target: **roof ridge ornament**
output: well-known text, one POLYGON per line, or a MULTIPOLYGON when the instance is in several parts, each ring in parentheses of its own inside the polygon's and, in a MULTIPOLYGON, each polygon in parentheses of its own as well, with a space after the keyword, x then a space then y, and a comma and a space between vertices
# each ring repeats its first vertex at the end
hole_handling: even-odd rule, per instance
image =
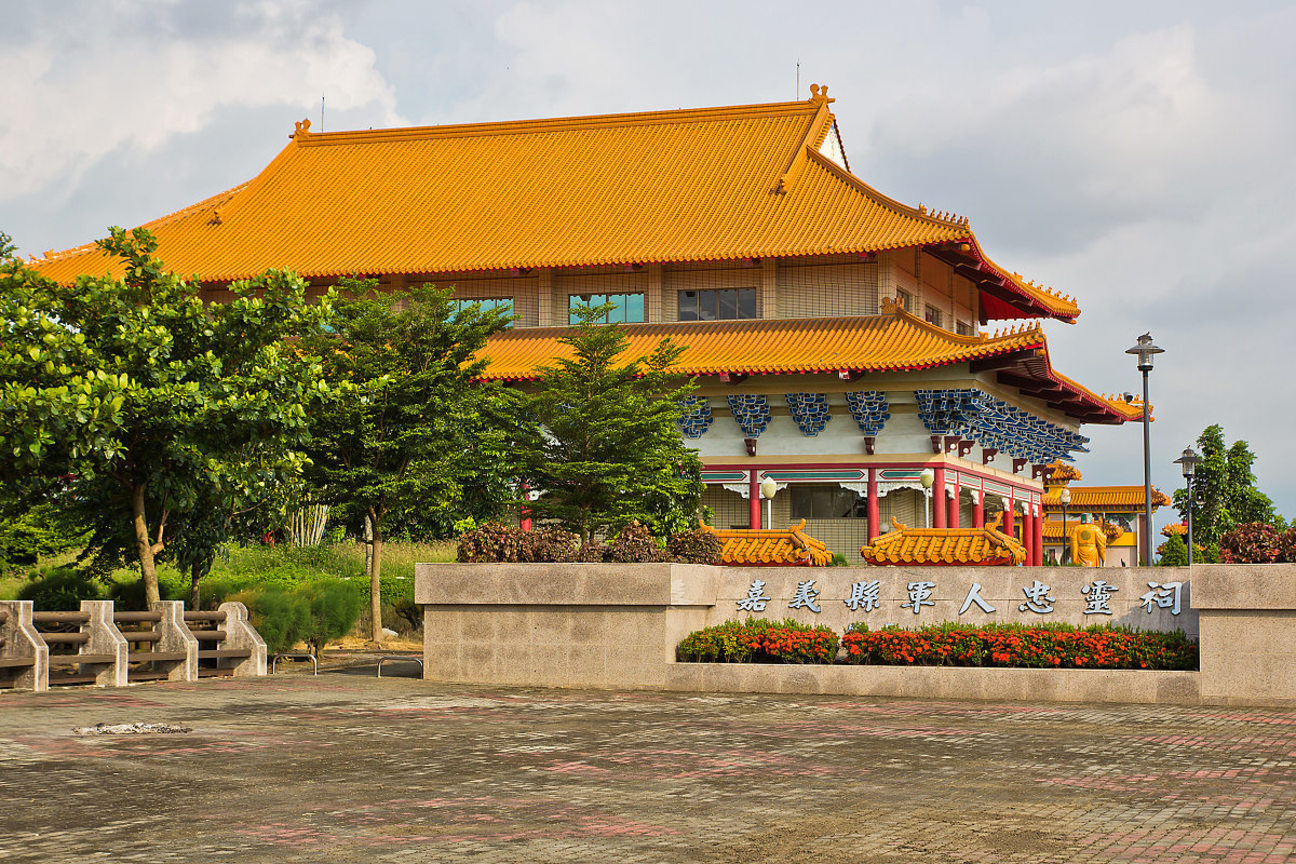
POLYGON ((308 118, 295 122, 295 132, 290 137, 290 139, 296 139, 308 137, 313 133, 310 132, 311 120, 308 118))
POLYGON ((828 98, 828 86, 811 83, 810 88, 811 95, 810 102, 817 104, 832 103, 836 100, 828 98))

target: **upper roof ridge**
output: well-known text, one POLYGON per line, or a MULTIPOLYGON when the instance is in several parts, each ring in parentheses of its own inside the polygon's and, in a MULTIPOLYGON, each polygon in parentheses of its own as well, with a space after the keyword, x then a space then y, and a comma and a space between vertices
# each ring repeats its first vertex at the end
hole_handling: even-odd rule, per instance
POLYGON ((821 107, 836 100, 826 98, 827 87, 823 87, 808 100, 695 108, 684 108, 516 120, 384 128, 380 129, 311 132, 309 119, 296 122, 292 137, 300 144, 311 146, 414 138, 463 137, 484 135, 532 134, 542 132, 589 128, 613 128, 621 126, 700 122, 744 118, 817 113, 821 107))

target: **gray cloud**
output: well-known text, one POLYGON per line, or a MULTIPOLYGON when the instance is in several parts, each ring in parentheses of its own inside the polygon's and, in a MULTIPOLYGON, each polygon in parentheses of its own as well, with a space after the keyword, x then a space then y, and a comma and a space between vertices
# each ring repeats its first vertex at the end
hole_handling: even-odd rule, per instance
MULTIPOLYGON (((327 128, 447 123, 793 99, 797 60, 801 62, 801 98, 812 80, 829 84, 854 171, 888 195, 966 214, 989 253, 1006 266, 1076 295, 1084 311, 1078 326, 1047 325, 1056 367, 1098 390, 1137 390, 1138 374, 1123 350, 1147 329, 1168 349, 1153 376, 1155 479, 1166 489, 1179 483, 1172 458, 1210 422, 1253 443, 1262 484, 1288 515, 1296 515, 1296 468, 1286 457, 1285 430, 1296 421, 1289 328, 1295 318, 1285 253, 1296 245, 1296 171, 1289 144, 1296 130, 1296 7, 1282 2, 995 2, 830 3, 796 10, 774 3, 490 2, 5 4, 0 46, 0 93, 0 228, 16 236, 25 251, 73 245, 101 235, 109 223, 133 224, 176 209, 255 175, 280 148, 295 119, 318 116, 319 94, 328 91, 327 128)), ((1137 428, 1091 428, 1095 451, 1079 462, 1090 483, 1141 483, 1141 437, 1137 428)))

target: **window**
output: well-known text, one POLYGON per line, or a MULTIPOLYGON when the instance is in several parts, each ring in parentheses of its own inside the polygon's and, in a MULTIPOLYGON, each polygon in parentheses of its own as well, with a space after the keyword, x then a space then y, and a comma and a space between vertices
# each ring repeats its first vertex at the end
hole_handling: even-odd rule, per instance
POLYGON ((582 308, 595 307, 611 304, 613 308, 601 319, 601 323, 632 323, 645 321, 644 294, 579 294, 569 296, 569 324, 575 324, 579 322, 578 310, 582 308))
MULTIPOLYGON (((513 297, 505 298, 455 298, 450 301, 452 313, 457 313, 474 304, 479 305, 482 311, 491 311, 499 308, 507 315, 513 315, 513 297)), ((506 326, 513 327, 512 320, 506 326)))
POLYGON ((855 492, 837 485, 824 485, 794 484, 789 486, 792 519, 812 519, 867 518, 867 499, 855 492))
POLYGON ((970 336, 974 335, 973 328, 969 323, 957 320, 955 328, 958 335, 965 336, 970 336))
POLYGON ((896 289, 896 301, 905 311, 913 313, 913 297, 911 293, 902 289, 896 289))
POLYGON ((738 319, 752 319, 756 317, 756 288, 739 288, 737 289, 714 289, 678 292, 678 321, 738 319))
POLYGON ((941 310, 929 304, 925 305, 925 321, 939 327, 943 326, 943 318, 941 310))

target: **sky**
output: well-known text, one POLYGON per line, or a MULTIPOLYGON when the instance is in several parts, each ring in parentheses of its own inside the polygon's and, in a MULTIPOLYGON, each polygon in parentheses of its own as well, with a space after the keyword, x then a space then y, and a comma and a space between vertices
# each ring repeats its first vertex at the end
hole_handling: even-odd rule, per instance
MULTIPOLYGON (((824 2, 803 5, 749 0, 504 2, 303 2, 179 0, 0 0, 0 226, 26 255, 74 246, 166 214, 252 178, 285 146, 295 121, 309 117, 316 130, 425 125, 807 99, 810 82, 827 84, 853 173, 894 199, 966 215, 983 248, 1000 264, 1076 297, 1083 312, 1077 324, 1046 323, 1054 367, 1099 392, 1138 392, 1142 382, 1127 349, 1146 331, 1164 351, 1151 374, 1153 483, 1167 491, 1183 484, 1173 460, 1211 423, 1252 445, 1259 485, 1289 519, 1296 515, 1296 466, 1285 438, 1296 425, 1292 338, 1296 309, 1285 253, 1296 249, 1296 2, 1153 0, 1061 2, 824 2)), ((1076 458, 1086 484, 1142 484, 1142 428, 1087 426, 1092 452, 1076 458)))

